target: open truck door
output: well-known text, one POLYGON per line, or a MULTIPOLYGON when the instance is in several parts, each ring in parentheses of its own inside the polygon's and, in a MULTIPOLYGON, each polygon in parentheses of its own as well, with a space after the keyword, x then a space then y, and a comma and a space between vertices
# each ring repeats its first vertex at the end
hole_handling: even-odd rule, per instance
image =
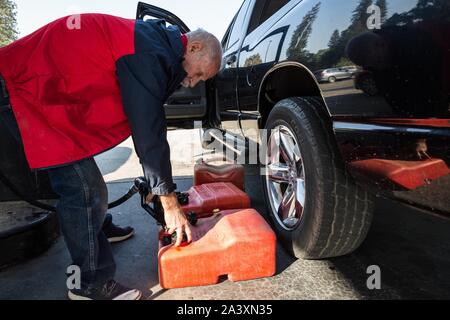
MULTIPOLYGON (((207 93, 208 81, 206 82, 201 82, 193 88, 185 88, 181 86, 167 100, 164 105, 168 127, 171 128, 194 128, 194 121, 202 121, 202 124, 209 123, 211 109, 207 109, 207 93)), ((163 19, 169 24, 178 26, 182 33, 186 33, 190 31, 184 22, 175 15, 166 10, 143 2, 139 2, 137 9, 136 19, 146 20, 151 19, 163 19)))

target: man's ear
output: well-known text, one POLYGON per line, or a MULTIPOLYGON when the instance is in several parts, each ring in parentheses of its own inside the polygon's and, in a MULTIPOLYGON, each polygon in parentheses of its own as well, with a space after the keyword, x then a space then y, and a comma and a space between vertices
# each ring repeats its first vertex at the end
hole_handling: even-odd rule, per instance
POLYGON ((194 41, 190 43, 189 43, 188 47, 188 51, 191 53, 199 52, 200 51, 203 49, 203 43, 199 41, 194 41))

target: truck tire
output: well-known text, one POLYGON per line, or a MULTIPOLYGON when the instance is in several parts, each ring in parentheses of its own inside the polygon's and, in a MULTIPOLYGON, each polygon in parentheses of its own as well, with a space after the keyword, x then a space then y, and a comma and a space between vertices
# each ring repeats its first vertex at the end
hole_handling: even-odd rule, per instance
POLYGON ((286 249, 297 258, 310 259, 319 259, 340 256, 350 253, 359 247, 367 235, 372 220, 373 202, 365 189, 355 184, 345 169, 332 129, 332 124, 320 98, 312 97, 297 97, 283 100, 277 103, 271 112, 266 123, 267 135, 266 162, 263 169, 265 173, 262 178, 265 199, 272 225, 278 237, 286 249))

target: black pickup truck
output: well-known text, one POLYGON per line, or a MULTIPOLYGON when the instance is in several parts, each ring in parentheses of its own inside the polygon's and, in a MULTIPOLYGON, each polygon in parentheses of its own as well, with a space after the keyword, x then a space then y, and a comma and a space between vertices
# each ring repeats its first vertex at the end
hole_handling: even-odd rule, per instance
MULTIPOLYGON (((249 150, 254 142, 261 146, 258 161, 263 170, 261 182, 269 214, 279 238, 295 256, 314 259, 344 255, 356 249, 365 238, 371 223, 374 194, 390 197, 441 214, 450 214, 450 119, 449 115, 450 73, 450 5, 448 0, 245 0, 229 26, 222 41, 224 54, 222 70, 215 78, 192 89, 181 89, 166 102, 167 121, 173 128, 190 128, 195 120, 202 121, 205 132, 204 145, 221 143, 250 162, 249 150), (377 95, 366 95, 359 87, 359 76, 330 83, 319 83, 314 75, 319 70, 343 67, 349 66, 370 77, 376 88, 377 95)), ((150 17, 163 18, 187 32, 186 24, 169 12, 141 3, 136 17, 143 19, 150 17)))

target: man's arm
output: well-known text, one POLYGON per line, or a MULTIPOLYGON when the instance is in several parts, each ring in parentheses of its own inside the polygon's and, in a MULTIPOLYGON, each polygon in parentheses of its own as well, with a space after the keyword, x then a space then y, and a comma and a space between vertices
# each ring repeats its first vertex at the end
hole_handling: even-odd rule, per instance
POLYGON ((172 179, 172 172, 170 160, 170 149, 167 140, 165 114, 163 106, 167 83, 168 75, 161 62, 154 56, 149 54, 143 55, 136 54, 123 57, 117 63, 117 72, 121 88, 124 111, 128 119, 136 151, 141 163, 152 194, 161 195, 168 195, 176 189, 172 179))
POLYGON ((120 58, 116 64, 119 81, 121 88, 124 111, 127 117, 132 132, 133 140, 137 154, 143 167, 145 176, 152 194, 160 195, 165 214, 165 219, 170 233, 177 232, 177 239, 176 246, 181 244, 183 232, 186 232, 189 242, 193 238, 186 219, 174 193, 176 187, 173 182, 170 158, 170 150, 167 140, 167 133, 164 108, 163 107, 167 89, 168 75, 170 67, 165 68, 162 62, 152 55, 140 55, 136 54, 120 58))

